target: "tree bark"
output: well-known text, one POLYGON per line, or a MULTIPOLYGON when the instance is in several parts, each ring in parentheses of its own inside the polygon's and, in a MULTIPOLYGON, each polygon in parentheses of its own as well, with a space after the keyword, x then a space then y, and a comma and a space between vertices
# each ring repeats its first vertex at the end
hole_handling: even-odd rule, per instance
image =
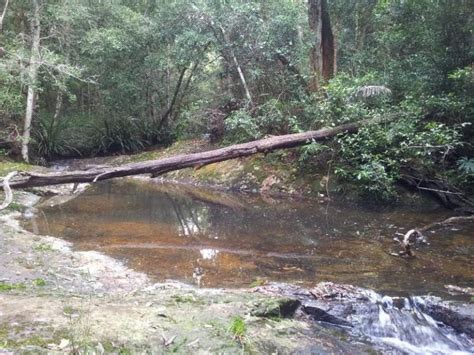
POLYGON ((308 0, 308 17, 309 25, 314 37, 313 45, 310 51, 310 73, 311 79, 309 85, 310 92, 318 92, 322 84, 330 79, 334 74, 334 56, 335 58, 334 42, 328 9, 327 0, 308 0))
POLYGON ((29 162, 29 155, 28 146, 30 139, 31 126, 35 102, 38 69, 40 38, 40 34, 41 30, 40 25, 40 5, 37 0, 32 0, 33 6, 32 28, 31 33, 32 40, 31 47, 31 51, 29 67, 29 79, 27 97, 27 102, 24 123, 24 127, 22 141, 22 147, 21 151, 22 157, 25 162, 29 162))
POLYGON ((258 140, 200 153, 184 154, 157 160, 128 164, 118 167, 97 168, 93 170, 43 174, 23 172, 10 182, 11 188, 20 188, 51 185, 70 183, 84 183, 134 175, 149 174, 153 177, 172 171, 192 167, 199 168, 205 165, 240 157, 244 157, 260 153, 267 153, 274 150, 290 148, 309 144, 314 141, 322 141, 340 134, 354 133, 362 126, 379 123, 381 119, 371 119, 347 124, 332 128, 325 128, 315 131, 278 136, 258 140))

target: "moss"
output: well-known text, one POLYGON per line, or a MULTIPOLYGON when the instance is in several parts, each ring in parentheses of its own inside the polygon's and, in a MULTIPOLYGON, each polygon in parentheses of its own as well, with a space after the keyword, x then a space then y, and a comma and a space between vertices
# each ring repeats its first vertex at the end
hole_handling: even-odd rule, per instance
POLYGON ((3 160, 5 161, 0 161, 0 176, 4 176, 10 172, 15 171, 29 171, 33 169, 34 167, 33 165, 25 164, 27 163, 8 161, 10 160, 3 160))
POLYGON ((282 318, 291 317, 300 305, 300 301, 288 298, 269 298, 271 299, 266 299, 259 302, 253 307, 251 314, 258 317, 262 317, 276 319, 282 318))
POLYGON ((172 298, 176 303, 198 303, 197 299, 194 296, 190 295, 173 295, 172 298))
POLYGON ((265 285, 267 281, 263 279, 256 279, 248 286, 251 288, 257 287, 265 285))
POLYGON ((25 208, 26 207, 16 202, 12 202, 7 208, 8 210, 13 211, 20 211, 20 212, 24 210, 25 208))
POLYGON ((33 284, 36 286, 41 287, 46 286, 46 282, 45 280, 41 278, 36 278, 38 279, 33 280, 33 284))
POLYGON ((4 282, 0 282, 0 292, 5 292, 13 290, 25 289, 25 285, 22 283, 18 283, 14 284, 4 282))
POLYGON ((42 243, 38 243, 40 244, 36 244, 33 248, 34 250, 42 252, 52 251, 53 249, 51 245, 50 244, 42 243))
POLYGON ((45 348, 52 343, 58 343, 63 337, 64 333, 56 331, 51 331, 49 336, 42 336, 37 334, 33 334, 26 336, 24 335, 25 329, 20 326, 14 327, 12 327, 6 324, 0 326, 0 349, 19 349, 23 347, 30 346, 34 346, 38 347, 45 348))

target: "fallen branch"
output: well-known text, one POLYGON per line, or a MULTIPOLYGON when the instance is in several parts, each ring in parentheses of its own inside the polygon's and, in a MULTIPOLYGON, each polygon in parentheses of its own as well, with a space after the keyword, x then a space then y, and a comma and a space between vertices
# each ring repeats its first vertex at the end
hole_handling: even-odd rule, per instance
POLYGON ((448 218, 444 220, 431 223, 420 228, 411 229, 404 235, 401 241, 397 238, 393 239, 404 249, 396 253, 390 253, 391 255, 396 256, 407 257, 411 257, 415 256, 415 255, 412 249, 412 246, 419 242, 426 242, 426 237, 422 234, 427 231, 436 227, 441 227, 461 223, 471 222, 474 221, 474 214, 469 216, 457 216, 448 218))
POLYGON ((279 149, 285 149, 309 144, 315 141, 321 141, 343 134, 356 132, 360 127, 372 124, 380 123, 383 119, 368 119, 331 128, 324 128, 320 130, 272 137, 226 147, 210 151, 190 154, 183 154, 156 160, 127 164, 117 167, 101 167, 96 169, 42 174, 31 172, 23 172, 10 182, 11 188, 21 188, 73 183, 82 183, 93 182, 120 177, 145 174, 149 174, 154 177, 173 171, 191 167, 198 168, 209 164, 252 155, 259 153, 267 153, 279 149))
POLYGON ((13 200, 13 195, 12 191, 10 187, 10 179, 17 175, 18 173, 17 171, 13 171, 8 174, 7 175, 3 180, 3 189, 5 194, 5 198, 3 203, 0 206, 0 210, 6 209, 12 202, 13 200))
POLYGON ((424 232, 434 228, 435 227, 439 227, 461 223, 474 221, 474 215, 469 215, 471 216, 457 216, 448 218, 444 220, 435 222, 427 225, 419 229, 420 231, 424 232))
POLYGON ((403 175, 400 178, 400 182, 413 189, 417 190, 426 191, 439 200, 441 204, 450 209, 456 209, 466 213, 474 214, 474 200, 466 195, 458 189, 448 184, 447 182, 440 179, 429 179, 417 172, 414 171, 403 175))

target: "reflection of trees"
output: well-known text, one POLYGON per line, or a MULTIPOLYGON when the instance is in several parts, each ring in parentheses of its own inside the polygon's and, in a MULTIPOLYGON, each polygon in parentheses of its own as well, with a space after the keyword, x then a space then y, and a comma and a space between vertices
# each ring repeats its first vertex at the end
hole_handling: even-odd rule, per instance
POLYGON ((209 229, 208 214, 208 208, 197 204, 190 200, 186 200, 174 199, 170 194, 166 192, 165 195, 167 199, 170 203, 178 222, 179 235, 190 236, 205 234, 205 230, 209 229))

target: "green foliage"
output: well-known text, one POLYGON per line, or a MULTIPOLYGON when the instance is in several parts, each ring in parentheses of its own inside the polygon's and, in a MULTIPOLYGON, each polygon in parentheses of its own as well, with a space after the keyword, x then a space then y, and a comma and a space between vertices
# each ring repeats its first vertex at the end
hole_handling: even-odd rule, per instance
MULTIPOLYGON (((364 193, 388 199, 395 195, 394 185, 404 169, 411 168, 430 173, 440 173, 456 182, 465 183, 470 175, 473 150, 474 85, 472 45, 472 7, 469 1, 395 0, 335 0, 328 2, 338 53, 338 74, 317 93, 308 92, 309 50, 315 40, 309 29, 306 3, 287 0, 263 1, 179 1, 161 2, 139 1, 77 1, 71 2, 45 1, 41 9, 41 60, 36 88, 38 94, 33 136, 37 155, 47 159, 60 156, 106 154, 141 150, 146 146, 169 143, 178 137, 201 137, 209 128, 209 114, 218 111, 225 115, 225 141, 242 142, 263 137, 334 126, 367 118, 389 117, 393 120, 381 126, 366 127, 354 136, 341 138, 331 146, 312 144, 302 148, 299 162, 303 169, 311 167, 317 156, 326 156, 339 177, 359 185, 364 193), (58 92, 63 93, 62 106, 56 118, 58 92), (253 99, 249 103, 242 81, 243 76, 253 99), (239 102, 236 107, 227 107, 228 102, 239 102)), ((4 21, 0 67, 0 130, 6 133, 8 127, 22 127, 30 55, 28 25, 31 21, 31 12, 26 1, 11 2, 4 21)))
POLYGON ((234 339, 236 339, 242 342, 245 336, 247 331, 247 327, 244 320, 241 317, 237 316, 232 319, 232 320, 231 324, 229 328, 230 333, 233 335, 234 339))
POLYGON ((225 122, 226 128, 226 133, 228 137, 231 137, 232 142, 238 143, 256 139, 260 138, 263 134, 256 122, 256 120, 245 110, 239 110, 234 112, 227 118, 225 122))
POLYGON ((459 132, 440 123, 432 122, 425 123, 415 117, 408 111, 405 116, 402 112, 398 113, 400 118, 382 125, 374 125, 362 128, 357 134, 350 135, 339 138, 340 148, 339 154, 340 158, 334 172, 340 177, 357 183, 363 193, 380 199, 387 200, 396 197, 395 183, 399 178, 403 170, 412 167, 428 172, 434 172, 447 165, 448 154, 459 144, 459 132))
POLYGON ((96 148, 98 153, 117 152, 121 152, 121 153, 138 151, 144 147, 144 144, 137 128, 136 121, 132 118, 128 119, 116 119, 112 120, 104 119, 101 126, 98 127, 97 136, 96 135, 97 146, 96 148))
POLYGON ((463 157, 457 161, 457 165, 459 170, 463 173, 469 175, 474 175, 474 159, 472 158, 463 157))
POLYGON ((38 127, 33 132, 34 145, 37 154, 42 157, 49 159, 60 156, 66 156, 74 154, 80 154, 80 151, 74 147, 63 133, 66 127, 65 121, 59 120, 54 120, 51 116, 40 121, 38 127))
POLYGON ((18 290, 25 289, 25 285, 22 283, 14 283, 0 282, 0 292, 5 292, 14 290, 18 290))
POLYGON ((33 280, 33 284, 38 287, 43 287, 47 285, 45 284, 47 284, 45 280, 41 278, 38 278, 33 280))

